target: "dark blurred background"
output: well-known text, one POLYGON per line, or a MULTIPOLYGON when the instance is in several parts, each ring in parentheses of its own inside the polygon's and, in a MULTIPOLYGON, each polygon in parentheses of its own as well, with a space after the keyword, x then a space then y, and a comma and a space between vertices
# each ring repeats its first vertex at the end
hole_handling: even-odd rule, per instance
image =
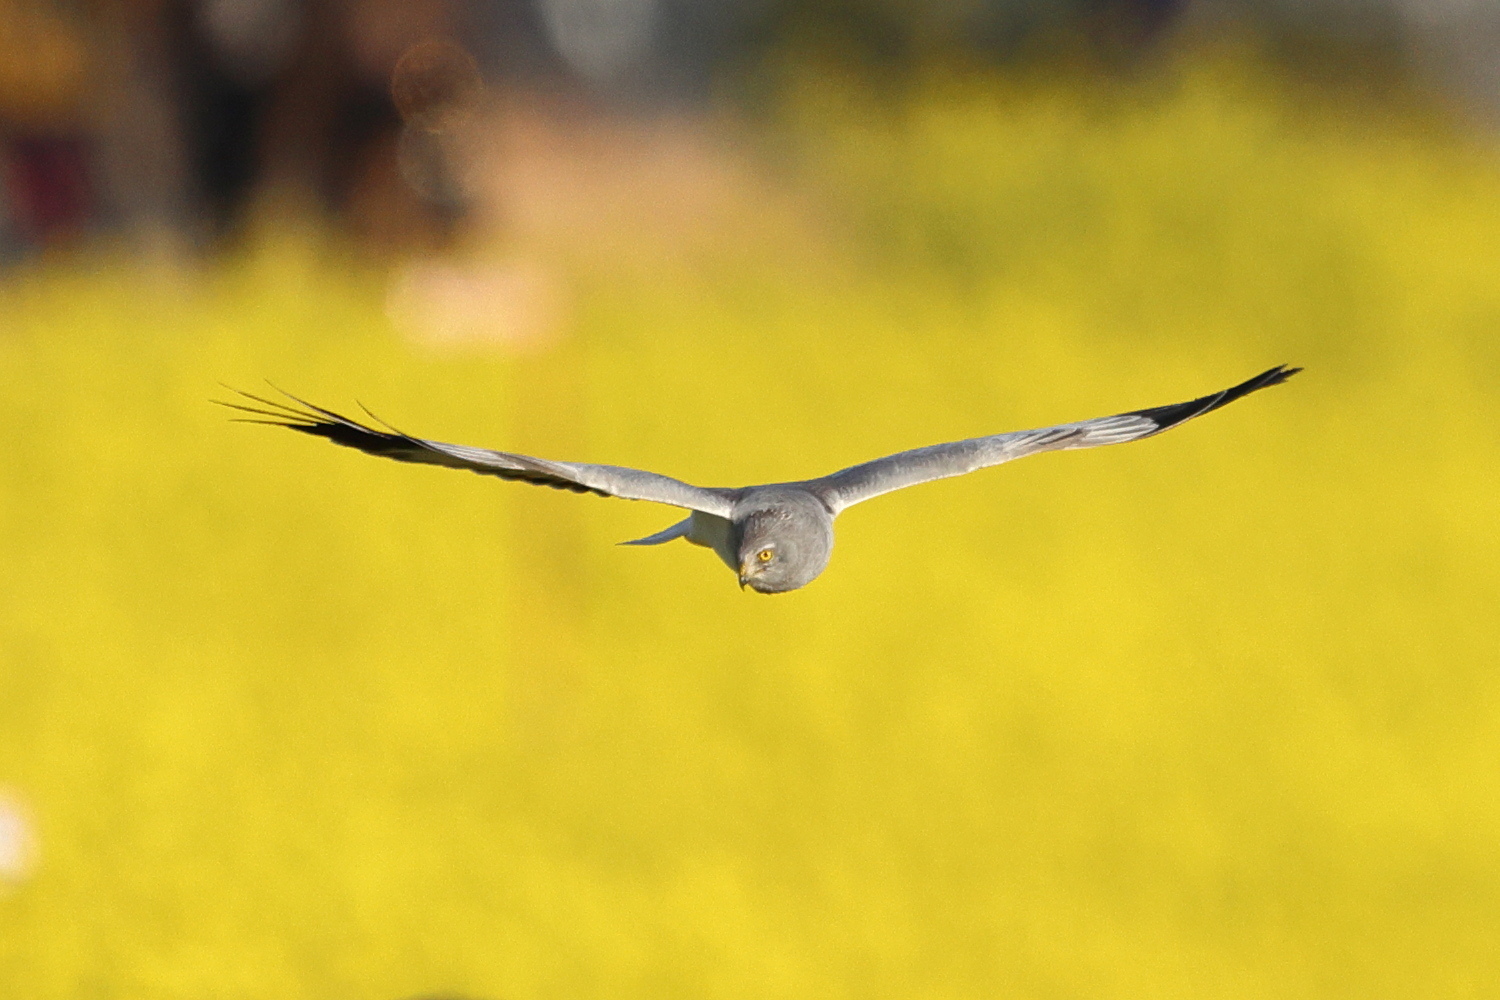
POLYGON ((1080 60, 1126 74, 1174 37, 1250 32, 1290 69, 1342 85, 1377 89, 1412 79, 1451 95, 1478 121, 1500 112, 1500 6, 1473 0, 770 0, 99 0, 82 3, 6 0, 0 3, 0 258, 13 261, 79 235, 109 233, 160 249, 209 248, 235 236, 258 198, 288 197, 317 208, 376 245, 428 245, 448 239, 472 209, 447 136, 422 106, 397 107, 403 80, 411 103, 492 105, 506 95, 565 102, 574 112, 645 113, 665 107, 693 107, 725 95, 753 111, 755 75, 768 59, 791 50, 855 63, 875 79, 937 62, 1010 63, 1080 60))

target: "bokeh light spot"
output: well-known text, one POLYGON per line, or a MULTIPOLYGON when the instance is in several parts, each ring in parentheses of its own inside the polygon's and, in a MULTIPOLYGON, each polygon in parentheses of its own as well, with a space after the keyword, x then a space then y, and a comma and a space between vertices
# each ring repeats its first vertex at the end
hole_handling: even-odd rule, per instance
POLYGON ((469 265, 429 260, 410 262, 394 274, 387 298, 387 316, 408 341, 439 352, 530 353, 547 349, 561 339, 564 298, 555 278, 545 267, 528 261, 479 265, 469 265))
POLYGON ((0 883, 20 883, 30 876, 35 857, 35 838, 32 825, 27 811, 17 796, 0 788, 0 883))
POLYGON ((448 131, 466 122, 473 114, 483 93, 483 85, 476 63, 466 50, 447 39, 428 39, 409 48, 398 60, 392 73, 391 92, 398 111, 408 126, 429 131, 448 131))

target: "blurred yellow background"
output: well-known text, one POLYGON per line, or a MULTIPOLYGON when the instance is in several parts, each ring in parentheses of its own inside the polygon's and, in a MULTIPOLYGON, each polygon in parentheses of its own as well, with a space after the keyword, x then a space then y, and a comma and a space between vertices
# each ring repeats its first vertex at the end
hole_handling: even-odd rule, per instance
POLYGON ((738 131, 702 213, 663 222, 650 159, 582 236, 555 239, 512 190, 509 237, 467 247, 457 270, 505 276, 534 261, 546 300, 552 338, 515 351, 400 332, 401 294, 387 262, 294 215, 268 209, 241 250, 189 267, 102 247, 51 252, 0 277, 0 821, 0 993, 13 998, 791 997, 1482 997, 1500 994, 1500 515, 1500 157, 1416 102, 1312 90, 1253 55, 1199 53, 1130 79, 947 68, 875 95, 845 72, 802 64, 780 78, 770 129, 738 131), (677 519, 667 508, 569 495, 379 460, 226 418, 206 402, 220 380, 255 391, 261 377, 336 409, 357 398, 407 431, 556 458, 642 466, 710 486, 806 477, 906 447, 1186 400, 1285 361, 1308 369, 1290 383, 1147 443, 1041 458, 888 496, 845 515, 830 571, 805 591, 770 599, 742 592, 712 554, 680 543, 644 550, 613 547, 677 519))

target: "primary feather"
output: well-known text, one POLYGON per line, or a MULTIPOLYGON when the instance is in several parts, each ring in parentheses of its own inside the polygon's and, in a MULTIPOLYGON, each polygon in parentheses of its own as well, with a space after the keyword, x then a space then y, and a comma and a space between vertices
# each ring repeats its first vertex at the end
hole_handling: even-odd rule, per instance
POLYGON ((574 492, 657 502, 684 508, 726 515, 732 507, 732 491, 697 487, 666 476, 626 467, 550 461, 523 455, 417 438, 394 429, 380 430, 285 393, 296 407, 234 389, 253 404, 217 401, 221 405, 254 415, 250 421, 281 426, 375 455, 406 462, 437 465, 574 492))

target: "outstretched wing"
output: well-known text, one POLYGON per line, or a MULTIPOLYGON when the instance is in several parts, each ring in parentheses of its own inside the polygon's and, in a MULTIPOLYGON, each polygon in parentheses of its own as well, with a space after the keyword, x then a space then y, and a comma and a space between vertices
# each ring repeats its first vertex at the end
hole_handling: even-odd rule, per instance
POLYGON ((249 402, 214 402, 253 415, 242 420, 280 426, 327 439, 335 443, 399 461, 445 466, 574 492, 655 502, 727 517, 732 509, 734 491, 697 487, 662 475, 625 467, 549 461, 523 455, 420 439, 390 428, 382 431, 284 393, 295 406, 232 389, 249 402))
POLYGON ((1224 391, 1187 402, 1040 429, 1012 432, 919 448, 858 465, 809 482, 808 486, 818 492, 835 514, 852 505, 895 490, 933 480, 955 476, 1041 452, 1094 447, 1137 440, 1157 434, 1263 388, 1281 383, 1302 369, 1278 366, 1224 391))

